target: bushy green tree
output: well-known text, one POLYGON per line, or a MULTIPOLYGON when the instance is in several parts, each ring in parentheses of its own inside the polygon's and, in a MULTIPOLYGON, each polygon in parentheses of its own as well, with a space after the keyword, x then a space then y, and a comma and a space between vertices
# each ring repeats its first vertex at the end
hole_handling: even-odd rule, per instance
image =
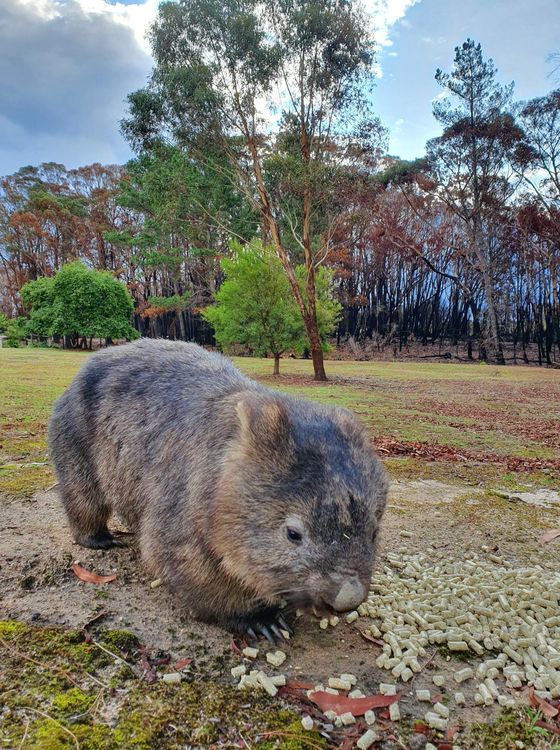
MULTIPOLYGON (((221 260, 225 280, 216 295, 216 305, 206 309, 203 316, 214 326, 217 343, 224 348, 238 343, 246 346, 259 356, 272 354, 274 358, 274 375, 279 374, 279 363, 282 353, 290 349, 300 351, 308 345, 305 327, 279 259, 270 249, 262 247, 261 243, 254 241, 247 246, 233 245, 233 258, 221 260)), ((339 313, 340 305, 331 298, 330 274, 324 269, 320 269, 317 275, 317 317, 322 344, 326 349, 326 336, 332 331, 339 313)), ((297 267, 296 273, 304 295, 306 274, 305 267, 297 267)))
POLYGON ((0 334, 4 333, 8 324, 8 319, 4 314, 0 312, 0 334))
POLYGON ((129 323, 133 308, 132 300, 127 288, 108 272, 89 269, 82 263, 76 262, 62 267, 52 279, 40 279, 26 284, 22 290, 22 298, 25 304, 31 308, 29 327, 31 332, 41 335, 56 335, 63 336, 66 343, 77 344, 80 338, 86 340, 95 337, 110 339, 133 339, 139 335, 129 323))
POLYGON ((27 336, 26 319, 20 316, 20 317, 12 319, 7 319, 5 329, 5 334, 7 337, 6 344, 8 347, 17 348, 21 340, 27 336))

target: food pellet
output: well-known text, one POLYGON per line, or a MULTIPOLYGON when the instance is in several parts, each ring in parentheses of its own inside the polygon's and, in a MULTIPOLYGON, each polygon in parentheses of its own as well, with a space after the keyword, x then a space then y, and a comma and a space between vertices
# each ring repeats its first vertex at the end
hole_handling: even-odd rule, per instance
POLYGON ((460 683, 475 676, 472 668, 466 666, 466 668, 459 670, 454 673, 454 678, 457 683, 460 683))
POLYGON ((361 750, 368 750, 371 746, 378 738, 378 736, 375 731, 369 729, 360 737, 356 743, 356 746, 361 750))
POLYGON ((242 664, 235 667, 231 668, 231 673, 234 678, 238 678, 240 677, 246 673, 246 666, 242 664))
POLYGON ((282 650, 278 650, 274 652, 267 652, 266 657, 267 661, 274 666, 277 667, 281 666, 286 659, 286 655, 282 650))
POLYGON ((431 698, 431 694, 429 690, 425 689, 420 689, 416 691, 416 697, 418 701, 430 702, 431 698))
POLYGON ((257 675, 257 679, 259 683, 267 693, 273 697, 277 694, 278 690, 271 680, 264 672, 260 671, 257 675))
POLYGON ((350 682, 341 677, 339 678, 329 678, 328 683, 330 688, 333 688, 339 690, 345 691, 349 691, 352 686, 350 682))
POLYGON ((379 683, 379 691, 382 695, 391 696, 396 695, 396 685, 388 683, 379 683))
POLYGON ((391 721, 398 721, 402 718, 401 717, 400 711, 398 703, 394 703, 389 706, 389 714, 391 721))
POLYGON ((350 712, 346 712, 340 715, 340 719, 343 725, 345 726, 349 726, 355 723, 355 719, 354 715, 350 712))
POLYGON ((372 725, 376 722, 376 718, 375 713, 374 711, 370 709, 365 712, 364 717, 365 720, 368 725, 372 725))
POLYGON ((309 715, 305 716, 301 719, 301 724, 304 730, 308 731, 312 730, 314 726, 314 722, 312 718, 309 715))
POLYGON ((251 647, 247 647, 242 650, 243 655, 247 657, 248 658, 253 660, 257 658, 259 652, 257 648, 251 647))

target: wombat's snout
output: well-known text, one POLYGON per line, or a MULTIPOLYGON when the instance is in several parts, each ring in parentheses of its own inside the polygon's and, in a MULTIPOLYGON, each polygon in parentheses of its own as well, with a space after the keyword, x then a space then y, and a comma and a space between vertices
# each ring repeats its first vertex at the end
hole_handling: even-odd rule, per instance
POLYGON ((335 595, 334 600, 330 603, 334 610, 342 612, 356 608, 364 601, 366 593, 364 584, 356 577, 345 579, 335 595))

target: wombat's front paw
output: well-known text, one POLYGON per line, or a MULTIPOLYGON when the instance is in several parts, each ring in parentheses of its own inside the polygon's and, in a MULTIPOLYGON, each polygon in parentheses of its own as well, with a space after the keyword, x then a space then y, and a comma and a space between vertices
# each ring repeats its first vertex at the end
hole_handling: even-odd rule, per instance
POLYGON ((282 629, 291 635, 293 631, 277 608, 264 608, 249 615, 232 618, 231 625, 232 630, 253 641, 258 641, 262 636, 272 643, 284 643, 286 639, 282 632, 282 629))
POLYGON ((79 545, 90 548, 106 550, 115 547, 127 547, 126 543, 121 539, 116 537, 110 532, 107 530, 103 530, 94 535, 90 535, 77 538, 76 541, 79 545))

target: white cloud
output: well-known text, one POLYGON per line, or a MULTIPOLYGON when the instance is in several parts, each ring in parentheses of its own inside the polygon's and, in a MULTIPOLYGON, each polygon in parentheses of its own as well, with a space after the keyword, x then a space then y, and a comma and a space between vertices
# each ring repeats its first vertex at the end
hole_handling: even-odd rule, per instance
MULTIPOLYGON (((74 0, 86 16, 105 16, 109 20, 132 29, 137 44, 147 55, 151 52, 146 38, 146 33, 155 17, 160 0, 143 0, 129 4, 118 2, 112 3, 107 0, 74 0)), ((65 11, 65 5, 64 0, 19 0, 19 4, 26 7, 45 20, 49 20, 63 16, 65 11)))
POLYGON ((160 0, 147 0, 131 4, 117 3, 113 4, 103 0, 76 0, 86 14, 104 14, 110 16, 112 20, 131 28, 138 44, 145 53, 150 54, 149 44, 146 39, 146 33, 155 17, 160 0))
POLYGON ((404 23, 404 17, 409 9, 414 5, 422 1, 420 0, 365 0, 365 6, 367 11, 370 15, 375 32, 376 43, 381 47, 385 47, 392 46, 393 43, 390 38, 390 33, 395 24, 400 21, 404 23))

